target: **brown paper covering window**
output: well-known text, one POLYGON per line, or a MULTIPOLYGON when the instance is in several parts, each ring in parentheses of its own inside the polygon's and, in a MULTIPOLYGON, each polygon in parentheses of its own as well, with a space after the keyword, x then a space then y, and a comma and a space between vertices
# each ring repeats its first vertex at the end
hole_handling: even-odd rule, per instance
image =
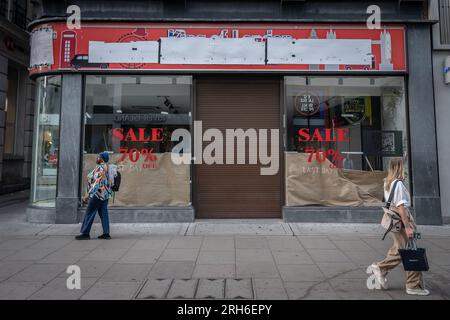
POLYGON ((352 170, 336 168, 330 168, 331 163, 328 159, 323 162, 319 162, 313 157, 312 162, 308 162, 309 154, 303 153, 286 153, 286 206, 306 206, 310 205, 329 206, 381 206, 383 195, 383 180, 386 176, 388 172, 378 171, 372 171, 352 170))

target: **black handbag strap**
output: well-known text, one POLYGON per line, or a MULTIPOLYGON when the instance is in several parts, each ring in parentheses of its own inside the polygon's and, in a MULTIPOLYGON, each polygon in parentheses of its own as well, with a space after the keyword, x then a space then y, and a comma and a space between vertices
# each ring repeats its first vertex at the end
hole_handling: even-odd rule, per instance
POLYGON ((393 229, 393 225, 391 222, 391 224, 388 229, 387 229, 383 235, 382 240, 385 240, 385 238, 389 232, 393 229))
MULTIPOLYGON (((399 181, 400 180, 396 180, 393 185, 390 192, 389 197, 386 203, 385 208, 389 209, 394 196, 396 186, 399 181)), ((385 232, 382 238, 383 241, 387 235, 393 228, 394 226, 392 222, 391 224, 387 230, 385 232)))
POLYGON ((394 183, 390 192, 390 194, 385 206, 388 210, 391 205, 391 203, 393 199, 397 183, 400 181, 398 180, 397 179, 394 183))

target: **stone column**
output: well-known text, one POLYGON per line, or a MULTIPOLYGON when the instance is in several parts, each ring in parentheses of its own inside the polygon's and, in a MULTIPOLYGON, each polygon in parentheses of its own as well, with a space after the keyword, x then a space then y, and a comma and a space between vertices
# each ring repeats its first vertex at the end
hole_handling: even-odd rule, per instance
POLYGON ((433 88, 433 81, 430 24, 409 24, 407 28, 408 66, 409 73, 408 82, 409 108, 410 148, 410 155, 412 168, 413 196, 413 205, 418 224, 442 225, 442 216, 440 202, 437 151, 436 128, 433 88))
POLYGON ((58 181, 56 204, 56 223, 77 223, 77 212, 79 205, 79 184, 81 135, 82 113, 82 74, 64 74, 62 80, 62 98, 60 118, 60 129, 58 181))
POLYGON ((5 107, 5 103, 7 91, 7 81, 8 59, 0 54, 0 181, 1 181, 3 165, 4 138, 5 130, 5 113, 4 111, 5 107))
POLYGON ((27 88, 26 91, 27 93, 25 107, 24 135, 24 152, 23 150, 24 158, 23 175, 26 179, 30 179, 31 175, 32 157, 33 136, 34 122, 35 93, 35 84, 34 80, 28 79, 26 83, 27 88))

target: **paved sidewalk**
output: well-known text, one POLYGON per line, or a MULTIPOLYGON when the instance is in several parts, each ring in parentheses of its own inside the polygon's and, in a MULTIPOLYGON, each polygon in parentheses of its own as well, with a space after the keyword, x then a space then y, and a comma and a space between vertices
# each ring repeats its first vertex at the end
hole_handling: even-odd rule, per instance
POLYGON ((95 224, 91 234, 94 239, 87 241, 77 241, 73 238, 78 232, 81 225, 53 225, 31 224, 25 222, 25 202, 6 205, 0 208, 0 299, 172 299, 195 298, 201 299, 222 298, 257 299, 450 299, 450 227, 420 227, 424 238, 419 244, 426 248, 430 264, 430 271, 425 274, 425 280, 433 295, 421 298, 408 296, 404 293, 404 273, 401 266, 388 275, 389 291, 367 290, 365 269, 371 262, 382 259, 391 244, 390 240, 381 241, 381 226, 368 224, 306 224, 284 223, 280 220, 200 220, 193 223, 147 224, 113 224, 111 228, 112 240, 99 240, 95 237, 101 233, 101 225, 95 224), (69 275, 65 272, 69 265, 78 265, 81 270, 81 290, 68 290, 66 284, 69 275))

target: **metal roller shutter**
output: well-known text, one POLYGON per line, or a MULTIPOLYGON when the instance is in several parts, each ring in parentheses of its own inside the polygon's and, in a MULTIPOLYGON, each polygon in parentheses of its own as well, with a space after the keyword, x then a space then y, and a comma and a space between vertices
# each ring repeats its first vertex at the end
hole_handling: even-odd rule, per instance
MULTIPOLYGON (((277 175, 269 176, 260 175, 260 165, 239 165, 235 164, 213 165, 200 164, 195 166, 194 202, 197 218, 281 218, 281 182, 280 169, 277 175)), ((279 129, 280 123, 280 78, 268 77, 256 77, 252 78, 238 77, 225 77, 200 77, 196 79, 196 120, 202 120, 203 130, 210 128, 220 129, 225 137, 225 129, 232 129, 241 128, 245 130, 249 128, 262 129, 279 129)))

